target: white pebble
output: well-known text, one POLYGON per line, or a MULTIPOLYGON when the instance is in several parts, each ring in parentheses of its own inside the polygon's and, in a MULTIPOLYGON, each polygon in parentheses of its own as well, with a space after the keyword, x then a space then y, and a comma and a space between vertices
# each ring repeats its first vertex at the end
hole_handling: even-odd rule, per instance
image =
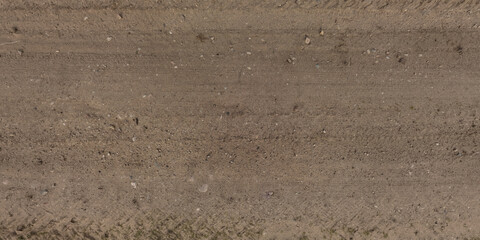
POLYGON ((208 184, 203 184, 202 186, 198 188, 198 191, 204 193, 208 191, 208 184))
POLYGON ((309 45, 311 43, 311 39, 309 37, 305 37, 305 44, 309 45))

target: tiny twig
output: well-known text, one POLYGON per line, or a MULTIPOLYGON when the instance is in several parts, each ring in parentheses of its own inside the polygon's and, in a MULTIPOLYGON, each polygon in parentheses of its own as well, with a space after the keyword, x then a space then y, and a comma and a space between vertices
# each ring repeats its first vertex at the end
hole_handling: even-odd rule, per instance
POLYGON ((0 43, 0 46, 14 44, 20 41, 12 41, 14 42, 10 42, 0 43))

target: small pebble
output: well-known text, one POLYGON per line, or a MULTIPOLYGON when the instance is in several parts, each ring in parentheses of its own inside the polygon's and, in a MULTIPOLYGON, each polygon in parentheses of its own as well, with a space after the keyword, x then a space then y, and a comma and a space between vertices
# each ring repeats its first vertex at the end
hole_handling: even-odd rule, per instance
POLYGON ((305 44, 309 45, 311 43, 311 39, 307 36, 305 36, 305 44))
POLYGON ((293 64, 295 63, 293 62, 297 59, 295 57, 291 57, 287 59, 287 62, 293 64))
POLYGON ((204 193, 208 191, 208 184, 204 184, 198 188, 198 191, 202 193, 204 193))

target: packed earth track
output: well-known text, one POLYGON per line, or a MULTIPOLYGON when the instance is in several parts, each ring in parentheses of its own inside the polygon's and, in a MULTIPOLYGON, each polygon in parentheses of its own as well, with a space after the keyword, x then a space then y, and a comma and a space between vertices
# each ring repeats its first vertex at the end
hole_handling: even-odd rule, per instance
POLYGON ((0 0, 0 239, 365 239, 480 239, 480 0, 376 0, 182 1, 73 1, 14 1, 0 0))

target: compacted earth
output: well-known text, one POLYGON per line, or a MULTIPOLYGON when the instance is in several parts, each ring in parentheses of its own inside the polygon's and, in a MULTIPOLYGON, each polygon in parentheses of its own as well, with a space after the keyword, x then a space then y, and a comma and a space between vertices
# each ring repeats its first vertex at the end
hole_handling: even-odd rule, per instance
POLYGON ((187 0, 0 0, 0 239, 396 239, 480 239, 480 0, 282 0, 268 1, 246 0, 205 1, 187 0))

